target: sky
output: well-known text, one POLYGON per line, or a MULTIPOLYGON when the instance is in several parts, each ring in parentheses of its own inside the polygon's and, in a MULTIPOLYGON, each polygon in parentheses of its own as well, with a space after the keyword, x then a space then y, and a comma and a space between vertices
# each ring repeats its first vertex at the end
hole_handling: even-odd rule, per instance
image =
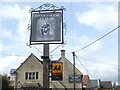
MULTIPOLYGON (((30 30, 28 30, 28 26, 30 19, 30 12, 29 12, 31 8, 36 8, 42 5, 47 2, 59 7, 63 6, 67 9, 64 12, 63 20, 65 25, 64 30, 64 39, 65 43, 61 45, 59 44, 50 44, 50 52, 59 46, 56 50, 51 53, 50 54, 50 59, 53 60, 58 60, 60 57, 60 52, 63 48, 66 52, 66 58, 71 62, 73 62, 73 58, 71 52, 76 51, 87 45, 112 30, 118 26, 118 4, 117 0, 115 1, 112 0, 108 2, 109 1, 103 1, 97 2, 100 0, 95 0, 95 2, 92 2, 89 0, 84 1, 80 0, 82 1, 75 0, 77 1, 68 0, 64 2, 60 2, 48 1, 43 2, 38 0, 35 3, 34 1, 28 2, 23 1, 21 2, 16 1, 18 0, 11 1, 7 0, 3 1, 1 0, 0 5, 0 59, 0 74, 7 74, 9 75, 10 70, 18 68, 21 63, 32 53, 38 57, 41 61, 42 51, 43 53, 43 46, 42 44, 29 46, 30 32, 30 30)), ((77 57, 76 60, 76 66, 84 75, 88 74, 89 75, 91 79, 100 79, 103 81, 107 81, 118 82, 118 31, 116 30, 101 40, 95 43, 87 48, 75 53, 77 57), (87 71, 83 68, 86 67, 87 71)))

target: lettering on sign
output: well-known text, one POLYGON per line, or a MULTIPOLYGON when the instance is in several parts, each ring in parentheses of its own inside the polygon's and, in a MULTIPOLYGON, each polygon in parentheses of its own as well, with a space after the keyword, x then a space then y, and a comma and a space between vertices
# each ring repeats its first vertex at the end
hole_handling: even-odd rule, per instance
POLYGON ((63 66, 62 62, 52 62, 51 66, 52 64, 52 71, 51 76, 52 74, 52 80, 62 80, 62 76, 63 66))
POLYGON ((52 73, 62 73, 62 63, 60 62, 54 62, 56 63, 52 63, 52 73))
POLYGON ((54 68, 54 70, 60 70, 60 64, 58 67, 57 64, 54 68))
MULTIPOLYGON (((75 75, 75 83, 78 83, 82 81, 82 75, 75 75)), ((69 75, 69 81, 70 83, 74 83, 74 75, 69 75)))

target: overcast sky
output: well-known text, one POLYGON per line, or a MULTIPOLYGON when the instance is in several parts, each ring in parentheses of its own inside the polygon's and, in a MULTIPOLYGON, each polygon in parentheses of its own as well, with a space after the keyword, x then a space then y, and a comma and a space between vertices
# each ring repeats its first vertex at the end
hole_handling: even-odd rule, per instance
MULTIPOLYGON (((66 50, 66 53, 68 52, 72 52, 78 50, 93 41, 99 38, 103 35, 112 30, 118 26, 118 4, 117 0, 114 2, 111 0, 111 2, 91 2, 88 0, 86 2, 81 1, 73 2, 68 1, 64 2, 49 2, 59 7, 63 6, 67 9, 64 12, 64 22, 66 26, 64 30, 64 35, 65 45, 61 45, 58 49, 51 53, 51 60, 55 60, 60 58, 60 50, 62 49, 66 50)), ((32 53, 36 55, 39 59, 42 54, 37 50, 34 47, 38 48, 42 53, 43 51, 42 45, 32 46, 31 45, 32 49, 25 44, 30 42, 29 41, 30 35, 29 37, 30 32, 31 31, 27 30, 30 18, 30 15, 29 10, 32 8, 36 8, 47 2, 32 2, 34 1, 28 2, 23 1, 21 2, 16 2, 16 0, 13 1, 15 2, 1 1, 0 6, 0 63, 0 73, 3 74, 9 74, 10 70, 14 68, 18 68, 21 63, 32 53)), ((77 58, 76 59, 76 66, 83 74, 87 74, 90 75, 90 78, 95 79, 107 80, 108 81, 117 82, 118 80, 118 34, 117 30, 112 33, 106 37, 87 48, 76 53, 79 59, 89 72, 89 73, 83 68, 77 58)), ((65 55, 67 59, 72 62, 72 53, 69 53, 65 55)), ((56 47, 59 45, 50 45, 50 51, 51 51, 56 47)))

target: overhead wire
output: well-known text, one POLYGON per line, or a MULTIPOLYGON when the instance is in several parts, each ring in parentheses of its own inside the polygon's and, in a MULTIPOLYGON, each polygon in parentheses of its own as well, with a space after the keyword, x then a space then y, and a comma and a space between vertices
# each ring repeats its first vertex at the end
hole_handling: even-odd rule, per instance
MULTIPOLYGON (((100 40, 107 36, 119 28, 120 26, 119 26, 114 29, 110 31, 104 35, 92 42, 81 48, 75 51, 76 52, 78 52, 87 48, 95 43, 100 40)), ((88 74, 89 72, 89 75, 94 78, 95 78, 87 69, 82 63, 80 60, 77 56, 78 55, 75 55, 77 59, 86 71, 88 74)), ((0 55, 13 56, 23 56, 21 55, 10 55, 4 54, 0 54, 0 55)), ((53 50, 49 53, 51 53, 57 49, 57 48, 61 46, 60 44, 59 46, 58 46, 53 50)), ((31 47, 33 47, 37 50, 43 54, 39 49, 33 46, 31 47)), ((73 52, 67 52, 64 54, 68 54, 73 52)), ((61 54, 56 54, 59 55, 61 54)))
POLYGON ((6 54, 0 54, 2 56, 14 56, 23 57, 27 57, 24 55, 18 55, 6 54))
MULTIPOLYGON (((75 51, 74 52, 78 52, 87 48, 98 41, 102 39, 113 32, 119 28, 120 28, 120 26, 117 27, 104 35, 103 36, 99 38, 87 45, 75 51)), ((43 54, 43 52, 42 52, 37 48, 33 46, 31 47, 33 47, 41 53, 43 54)), ((65 52, 65 54, 69 54, 72 53, 74 51, 70 52, 72 51, 68 52, 65 52)), ((0 54, 1 55, 7 55, 5 56, 9 55, 7 56, 14 56, 12 55, 4 54, 0 54)), ((14 55, 17 56, 23 56, 21 55, 14 55)), ((59 47, 60 45, 55 48, 55 49, 59 47)), ((59 54, 53 54, 56 55, 61 55, 59 54)), ((53 52, 52 50, 51 52, 53 52)), ((52 54, 52 56, 53 56, 53 55, 52 54)))
MULTIPOLYGON (((85 46, 83 46, 83 47, 79 49, 74 51, 75 52, 78 52, 87 48, 97 42, 110 34, 119 28, 120 28, 120 26, 117 27, 105 34, 99 38, 90 43, 85 46)), ((69 51, 71 52, 67 52, 64 54, 69 54, 73 52, 73 51, 69 51)), ((56 55, 60 55, 58 54, 53 54, 56 55)))
MULTIPOLYGON (((118 29, 120 26, 116 27, 116 28, 107 33, 101 37, 97 39, 96 40, 88 44, 85 46, 73 52, 78 52, 87 48, 93 44, 102 39, 111 33, 114 32, 115 30, 118 29)), ((59 48, 61 45, 58 46, 49 53, 51 53, 56 50, 57 48, 59 48)), ((28 29, 31 29, 31 27, 29 27, 29 25, 31 21, 29 20, 29 23, 28 23, 28 29)), ((72 7, 72 3, 70 3, 70 7, 71 7, 71 9, 73 9, 73 7, 72 7)), ((37 49, 38 51, 42 53, 40 50, 35 47, 34 48, 37 49)), ((72 52, 66 52, 65 54, 72 53, 73 51, 72 52)), ((66 30, 65 30, 65 35, 66 35, 66 30)), ((29 12, 31 12, 32 9, 32 7, 31 10, 29 12)), ((74 42, 73 42, 73 46, 74 46, 74 42)), ((74 16, 72 15, 73 13, 71 13, 72 16, 74 16)), ((72 18, 72 21, 73 21, 73 18, 72 18)), ((39 6, 38 8, 40 8, 39 6)), ((59 55, 58 53, 57 55, 59 55)), ((73 11, 73 10, 70 10, 73 11)), ((65 16, 64 16, 65 19, 65 16)), ((65 21, 67 21, 65 20, 65 21)), ((73 38, 75 38, 73 37, 73 38)), ((36 8, 37 9, 37 8, 36 8)), ((73 22, 72 23, 73 23, 73 22)), ((73 24, 72 24, 73 25, 73 24)), ((72 26, 73 27, 73 26, 72 26)))
POLYGON ((95 78, 97 78, 93 76, 88 70, 82 63, 79 58, 78 58, 76 54, 75 55, 75 56, 82 66, 91 77, 95 78))
MULTIPOLYGON (((87 48, 98 41, 102 39, 116 30, 120 27, 119 25, 118 27, 117 27, 114 29, 110 31, 101 37, 92 42, 81 48, 75 51, 76 52, 78 52, 82 50, 87 48)), ((90 76, 94 78, 95 78, 87 69, 82 63, 78 57, 77 56, 76 54, 75 56, 80 63, 86 71, 88 73, 89 73, 90 76)), ((71 51, 71 53, 72 53, 72 52, 71 51)))
POLYGON ((117 27, 104 35, 101 37, 90 43, 83 47, 78 50, 74 51, 77 52, 78 52, 84 49, 85 49, 98 41, 102 39, 116 30, 120 27, 119 25, 118 27, 117 27))

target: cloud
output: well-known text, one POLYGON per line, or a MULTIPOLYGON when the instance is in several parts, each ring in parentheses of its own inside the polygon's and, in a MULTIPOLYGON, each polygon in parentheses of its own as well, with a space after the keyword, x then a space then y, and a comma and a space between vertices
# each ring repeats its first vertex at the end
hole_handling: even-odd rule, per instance
POLYGON ((112 81, 117 82, 118 78, 117 79, 118 75, 118 65, 117 61, 111 58, 112 57, 101 56, 102 55, 98 56, 101 58, 96 57, 92 58, 94 57, 84 57, 86 56, 82 57, 78 56, 79 59, 87 70, 88 70, 88 72, 84 69, 78 60, 76 58, 76 65, 77 63, 76 67, 77 66, 79 70, 83 72, 83 74, 87 74, 90 75, 90 78, 95 79, 100 79, 106 81, 104 80, 108 81, 112 81))
MULTIPOLYGON (((13 20, 17 20, 16 26, 17 26, 16 30, 14 31, 13 32, 10 28, 9 30, 4 27, 1 28, 1 30, 4 30, 3 33, 4 38, 11 38, 11 41, 8 42, 12 42, 11 43, 4 45, 4 50, 2 43, 0 46, 0 51, 3 50, 8 53, 13 54, 18 54, 29 55, 30 52, 34 52, 39 58, 41 54, 41 53, 36 50, 35 48, 29 49, 26 47, 25 43, 28 42, 29 34, 27 30, 27 25, 29 21, 30 17, 30 13, 28 11, 30 10, 30 6, 27 5, 21 8, 18 4, 12 4, 14 5, 8 4, 9 5, 5 4, 7 5, 0 6, 0 14, 0 18, 4 19, 2 20, 8 20, 6 19, 13 20), (16 40, 17 43, 14 43, 12 40, 16 40), (14 33, 15 31, 16 33, 16 34, 14 33)), ((76 15, 81 25, 82 24, 83 24, 91 26, 99 30, 105 29, 104 28, 105 24, 106 25, 110 26, 108 24, 108 22, 111 26, 112 22, 114 26, 116 22, 116 19, 112 18, 116 15, 116 11, 115 7, 108 5, 107 6, 103 5, 102 6, 98 4, 97 6, 96 4, 96 8, 90 6, 90 10, 81 13, 79 12, 76 13, 76 15), (105 14, 107 18, 109 19, 105 18, 105 14), (103 13, 107 12, 106 13, 106 14, 103 13), (104 23, 103 21, 104 19, 104 23), (90 19, 91 18, 93 19, 90 19)), ((53 56, 52 60, 54 57, 57 59, 61 56, 59 55, 54 55, 55 54, 59 54, 61 49, 65 49, 66 51, 67 52, 71 52, 71 51, 80 49, 82 47, 93 41, 94 40, 85 35, 79 36, 78 37, 76 33, 73 38, 73 33, 71 33, 66 37, 67 41, 67 43, 63 48, 62 46, 52 53, 53 55, 53 56), (71 41, 72 40, 74 41, 71 41)), ((116 68, 113 66, 117 64, 105 63, 96 62, 101 59, 102 55, 101 54, 99 58, 97 57, 95 58, 93 63, 91 63, 87 61, 86 65, 87 67, 93 75, 96 73, 100 73, 101 77, 99 78, 103 78, 108 76, 112 73, 114 73, 116 68), (104 75, 102 74, 107 72, 107 69, 108 68, 110 68, 110 70, 108 70, 110 72, 109 74, 107 73, 105 77, 104 75), (97 70, 96 67, 99 67, 97 70), (97 71, 98 69, 98 72, 97 71), (113 71, 110 71, 111 70, 113 71)), ((2 58, 0 58, 0 60, 2 63, 0 65, 0 73, 9 73, 10 69, 13 68, 17 68, 26 58, 27 57, 13 56, 6 56, 2 58)), ((89 58, 91 58, 91 56, 96 56, 100 54, 103 49, 102 46, 103 46, 103 42, 99 41, 100 42, 97 42, 88 48, 85 49, 85 50, 78 53, 76 53, 83 56, 87 56, 89 58)), ((72 55, 72 54, 73 53, 69 53, 69 55, 68 57, 66 53, 66 58, 71 61, 72 55)), ((50 51, 52 51, 58 45, 50 45, 50 51)), ((42 47, 38 47, 39 50, 43 52, 42 47)), ((112 60, 108 58, 101 60, 104 62, 103 60, 110 60, 110 61, 112 60)), ((116 72, 115 75, 116 77, 116 72)), ((84 71, 83 72, 84 74, 84 71)))
MULTIPOLYGON (((75 53, 78 57, 79 59, 82 63, 87 69, 89 72, 89 73, 85 70, 77 59, 76 57, 75 61, 76 59, 76 65, 77 67, 84 75, 87 74, 90 76, 90 79, 99 79, 108 81, 112 81, 117 82, 118 73, 117 69, 118 71, 118 66, 117 57, 111 56, 106 53, 104 53, 103 42, 98 42, 96 43, 91 46, 87 48, 82 51, 75 53)), ((50 60, 57 60, 60 56, 60 51, 61 49, 65 49, 66 51, 66 55, 65 55, 68 60, 72 62, 73 62, 72 55, 71 51, 73 51, 73 46, 69 44, 63 48, 61 47, 57 49, 57 50, 53 52, 53 58, 50 60), (58 52, 59 50, 59 54, 58 52)), ((94 40, 92 40, 88 37, 84 35, 80 37, 78 37, 78 42, 84 42, 82 43, 83 47, 86 43, 93 41, 94 40)), ((76 49, 80 49, 80 44, 75 44, 76 49)), ((56 47, 55 45, 54 48, 56 47)))
MULTIPOLYGON (((85 35, 77 36, 76 34, 74 37, 70 37, 73 36, 71 34, 65 39, 67 39, 66 42, 67 40, 66 44, 60 45, 62 46, 56 45, 50 45, 50 52, 56 48, 58 46, 60 47, 58 48, 53 52, 50 54, 53 55, 53 59, 55 56, 55 58, 59 58, 60 56, 60 51, 63 49, 67 50, 66 51, 66 53, 68 53, 69 52, 67 55, 68 60, 71 60, 71 57, 68 55, 72 54, 73 53, 70 53, 70 51, 71 52, 79 50, 80 49, 92 42, 95 40, 89 39, 91 38, 85 35)), ((75 53, 77 54, 85 56, 89 56, 88 55, 90 56, 100 52, 101 51, 103 46, 103 42, 99 41, 97 42, 85 49, 78 52, 75 53)))
POLYGON ((30 8, 27 4, 23 9, 19 7, 19 5, 15 3, 16 4, 11 5, 13 4, 9 5, 11 4, 5 4, 0 6, 0 13, 1 13, 0 17, 3 17, 3 19, 13 19, 24 20, 22 19, 26 20, 26 18, 29 13, 30 8))
MULTIPOLYGON (((72 58, 71 60, 72 56, 72 52, 75 51, 79 50, 80 49, 85 46, 94 41, 95 40, 89 39, 91 38, 85 35, 79 36, 74 35, 76 36, 72 37, 70 36, 72 35, 68 35, 67 41, 69 41, 64 45, 62 45, 53 52, 51 53, 52 57, 52 59, 58 59, 60 56, 60 51, 63 49, 65 49, 66 53, 66 58, 72 62, 72 58), (73 41, 70 40, 73 40, 74 37, 74 41, 76 43, 73 43, 73 41)), ((96 55, 101 54, 102 51, 103 53, 103 42, 99 41, 97 42, 85 49, 75 53, 77 54, 75 55, 89 57, 90 59, 91 56, 98 56, 96 55)), ((56 47, 60 45, 51 45, 50 47, 50 51, 54 50, 55 48, 56 47)), ((97 58, 99 57, 95 57, 97 58)))
MULTIPOLYGON (((102 41, 98 41, 100 42, 95 43, 91 46, 76 54, 79 56, 82 56, 90 59, 83 60, 85 59, 80 58, 80 59, 83 63, 83 64, 88 70, 91 74, 99 79, 100 78, 101 80, 105 80, 117 82, 118 72, 118 62, 116 57, 117 57, 116 53, 117 53, 116 51, 114 52, 111 51, 113 50, 104 51, 107 50, 106 48, 110 49, 108 48, 110 47, 105 47, 105 46, 107 42, 102 41), (112 52, 112 57, 111 58, 111 53, 109 52, 112 52)), ((108 4, 109 5, 105 4, 92 3, 89 7, 90 7, 89 10, 81 12, 77 12, 76 15, 77 19, 80 24, 83 24, 90 27, 95 28, 95 29, 100 31, 104 30, 108 30, 113 29, 116 27, 117 27, 118 21, 118 15, 117 6, 108 4)), ((93 41, 94 40, 90 40, 90 38, 86 36, 82 36, 82 37, 78 39, 82 44, 86 44, 93 41)), ((82 68, 80 64, 76 66, 85 74, 90 74, 86 72, 83 67, 82 68)), ((109 39, 111 39, 110 37, 109 39)))
POLYGON ((0 52, 2 52, 3 48, 3 44, 0 44, 0 52))
POLYGON ((3 41, 5 37, 7 40, 12 40, 13 41, 18 40, 18 38, 16 34, 15 36, 11 30, 3 30, 2 34, 1 32, 3 39, 3 41))
MULTIPOLYGON (((93 44, 78 52, 79 54, 84 56, 93 55, 101 51, 101 50, 103 46, 103 42, 101 41, 97 41, 99 42, 96 42, 93 44)), ((76 37, 76 42, 80 43, 78 44, 77 45, 78 48, 76 49, 78 50, 86 46, 96 40, 89 39, 91 38, 85 35, 83 35, 79 37, 76 37)))
MULTIPOLYGON (((18 4, 14 3, 16 4, 11 5, 13 4, 7 4, 0 6, 0 16, 2 19, 2 21, 8 20, 12 20, 12 21, 16 22, 17 28, 16 29, 18 29, 14 31, 9 29, 10 30, 6 30, 6 27, 2 27, 2 30, 5 30, 3 32, 4 36, 3 34, 4 37, 9 37, 13 39, 13 38, 17 37, 18 41, 19 40, 25 41, 26 39, 26 34, 28 33, 27 30, 28 24, 30 19, 30 15, 29 11, 31 7, 27 5, 21 8, 18 4), (15 21, 16 19, 17 21, 18 22, 15 21), (17 34, 14 33, 17 32, 17 34)), ((14 29, 16 28, 12 28, 14 29)), ((5 23, 4 24, 5 26, 5 23)))
POLYGON ((113 5, 109 5, 103 4, 93 3, 95 4, 92 4, 88 7, 90 7, 89 10, 82 12, 76 12, 76 16, 79 23, 82 24, 83 24, 93 27, 98 30, 103 30, 109 28, 109 27, 114 28, 117 26, 118 18, 118 13, 117 9, 118 7, 113 5))
POLYGON ((1 18, 0 22, 1 24, 0 29, 2 33, 0 33, 0 37, 2 38, 0 44, 1 42, 0 47, 0 51, 2 52, 1 54, 0 63, 1 61, 0 68, 0 73, 4 74, 5 73, 9 74, 10 69, 14 68, 16 69, 20 64, 20 63, 24 61, 25 59, 26 54, 28 55, 34 50, 29 48, 26 45, 26 43, 28 39, 26 35, 28 34, 27 30, 27 26, 30 18, 30 14, 29 11, 31 7, 27 5, 26 5, 22 7, 16 3, 5 3, 2 5, 0 5, 0 18, 1 18), (8 28, 6 27, 11 25, 11 23, 8 24, 7 22, 9 21, 9 23, 12 19, 12 22, 15 22, 15 25, 14 25, 8 29, 8 28), (15 55, 21 55, 21 54, 25 56, 14 56, 15 55), (4 57, 1 55, 5 55, 4 57), (9 55, 13 55, 13 56, 9 56, 9 55))
MULTIPOLYGON (((99 77, 103 80, 107 80, 116 81, 117 83, 118 77, 117 79, 118 75, 118 65, 117 61, 111 62, 114 61, 109 58, 109 62, 104 60, 104 61, 96 65, 98 69, 99 73, 99 77), (106 73, 106 74, 105 75, 105 73, 106 73), (113 74, 114 74, 114 75, 113 76, 113 74)), ((108 59, 108 58, 107 57, 107 59, 108 59)))
POLYGON ((4 49, 5 49, 4 51, 8 50, 7 51, 8 54, 10 50, 11 53, 11 49, 18 49, 18 50, 15 51, 19 51, 19 48, 21 46, 22 46, 21 49, 22 51, 22 48, 26 48, 24 47, 26 43, 27 42, 29 41, 29 36, 28 32, 29 33, 27 29, 28 28, 28 24, 30 19, 30 15, 29 11, 31 7, 27 5, 26 5, 22 7, 16 3, 8 4, 10 3, 5 3, 5 4, 0 6, 0 18, 2 18, 1 23, 2 21, 1 25, 2 23, 2 27, 0 27, 1 31, 2 29, 2 34, 1 32, 0 37, 2 37, 2 41, 4 41, 1 43, 4 43, 4 49), (8 25, 8 23, 5 23, 9 21, 9 23, 12 19, 12 22, 16 22, 15 25, 15 27, 11 27, 8 29, 5 27, 8 26, 10 26, 10 24, 8 25), (24 46, 23 45, 24 43, 24 46))
POLYGON ((0 60, 1 64, 0 65, 0 73, 3 74, 9 74, 9 73, 11 69, 15 69, 19 67, 19 66, 26 58, 27 57, 19 56, 7 56, 5 57, 1 57, 0 60))
MULTIPOLYGON (((108 53, 104 53, 107 52, 103 49, 105 49, 105 44, 103 41, 99 41, 97 42, 85 49, 78 52, 76 52, 76 54, 81 61, 82 63, 87 69, 91 74, 90 78, 98 79, 117 82, 118 73, 117 69, 118 71, 118 64, 116 55, 112 54, 112 56, 111 56, 108 51, 108 53), (114 75, 111 76, 111 74, 113 74, 114 72, 114 75)), ((76 49, 77 50, 85 46, 94 41, 95 40, 93 40, 89 37, 85 35, 81 35, 83 36, 76 36, 75 35, 74 40, 76 40, 77 44, 74 45, 76 46, 74 46, 76 49)), ((90 75, 82 66, 78 60, 76 59, 77 68, 84 74, 86 74, 90 75)), ((72 62, 73 62, 71 58, 72 57, 65 57, 67 58, 72 62)), ((74 48, 70 46, 66 47, 72 50, 71 48, 74 48)), ((70 40, 73 38, 72 36, 70 40)))

